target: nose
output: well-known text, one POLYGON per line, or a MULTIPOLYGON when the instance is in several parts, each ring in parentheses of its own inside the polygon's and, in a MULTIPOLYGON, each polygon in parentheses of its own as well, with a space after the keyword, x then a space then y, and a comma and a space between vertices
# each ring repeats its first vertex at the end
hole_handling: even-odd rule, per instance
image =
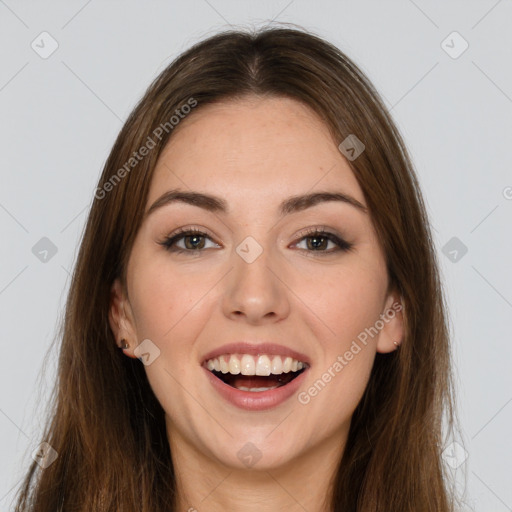
POLYGON ((223 313, 232 320, 243 321, 251 325, 266 324, 276 322, 287 317, 290 311, 289 290, 281 277, 275 261, 271 260, 270 251, 265 250, 251 263, 234 250, 232 255, 233 265, 232 271, 228 273, 225 293, 223 299, 223 313))

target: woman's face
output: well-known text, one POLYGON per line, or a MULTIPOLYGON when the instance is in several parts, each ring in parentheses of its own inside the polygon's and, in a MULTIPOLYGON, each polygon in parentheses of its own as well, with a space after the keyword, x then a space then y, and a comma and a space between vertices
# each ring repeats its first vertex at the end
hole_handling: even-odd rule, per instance
POLYGON ((134 243, 127 267, 127 296, 116 280, 111 309, 111 324, 117 339, 125 338, 131 347, 125 354, 142 358, 151 387, 165 411, 171 449, 186 451, 230 467, 278 468, 313 453, 331 453, 339 460, 352 415, 366 387, 376 352, 391 352, 402 336, 402 320, 397 307, 398 295, 389 295, 385 260, 368 213, 364 209, 365 199, 353 173, 324 124, 306 107, 291 99, 247 99, 205 106, 183 120, 160 157, 150 187, 145 218, 134 243))

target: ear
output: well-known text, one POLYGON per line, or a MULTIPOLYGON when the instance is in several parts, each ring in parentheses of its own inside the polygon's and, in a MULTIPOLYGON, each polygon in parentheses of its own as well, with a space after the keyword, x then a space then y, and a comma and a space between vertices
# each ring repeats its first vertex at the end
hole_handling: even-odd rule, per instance
POLYGON ((377 344, 377 352, 382 353, 387 353, 395 351, 402 342, 404 334, 403 307, 401 296, 396 292, 392 292, 387 297, 384 309, 379 320, 384 324, 379 334, 377 344))
POLYGON ((111 288, 109 311, 109 323, 115 338, 117 346, 121 349, 123 338, 129 347, 122 352, 130 357, 136 358, 133 352, 137 345, 137 336, 132 311, 123 286, 120 279, 116 279, 111 288))

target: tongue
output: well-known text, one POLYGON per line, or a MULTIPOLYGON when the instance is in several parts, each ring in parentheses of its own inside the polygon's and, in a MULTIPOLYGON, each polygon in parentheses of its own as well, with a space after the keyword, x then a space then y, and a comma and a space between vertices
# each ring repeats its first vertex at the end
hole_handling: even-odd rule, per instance
MULTIPOLYGON (((284 385, 290 382, 297 375, 293 372, 288 372, 290 373, 280 375, 260 376, 254 376, 232 375, 225 379, 223 379, 226 383, 236 388, 244 387, 249 388, 259 388, 266 387, 270 388, 284 385)), ((223 376, 226 377, 227 374, 223 376)))

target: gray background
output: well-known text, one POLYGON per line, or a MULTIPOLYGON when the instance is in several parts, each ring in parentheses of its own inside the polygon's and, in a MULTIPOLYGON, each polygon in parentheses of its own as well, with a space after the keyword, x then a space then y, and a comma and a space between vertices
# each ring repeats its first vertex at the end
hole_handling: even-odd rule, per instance
POLYGON ((296 23, 330 40, 348 54, 369 76, 385 100, 408 145, 420 179, 434 230, 450 311, 462 429, 458 443, 464 443, 467 455, 459 445, 447 445, 446 459, 466 496, 467 509, 489 512, 512 511, 511 461, 512 389, 510 319, 512 311, 512 247, 509 234, 512 205, 511 145, 512 139, 512 4, 511 0, 451 1, 402 0, 388 1, 260 1, 194 0, 189 2, 73 1, 48 2, 0 0, 0 131, 0 228, 1 232, 0 299, 1 328, 0 415, 0 510, 8 510, 16 487, 39 441, 40 421, 46 411, 45 400, 55 375, 56 350, 49 350, 55 339, 83 226, 103 164, 120 127, 150 82, 175 56, 201 38, 228 26, 256 26, 269 20, 296 23), (45 256, 33 247, 46 236, 58 250, 45 256), (46 30, 60 46, 45 60, 39 53, 51 50, 52 39, 39 35, 46 30), (470 47, 459 56, 466 40, 470 47))

